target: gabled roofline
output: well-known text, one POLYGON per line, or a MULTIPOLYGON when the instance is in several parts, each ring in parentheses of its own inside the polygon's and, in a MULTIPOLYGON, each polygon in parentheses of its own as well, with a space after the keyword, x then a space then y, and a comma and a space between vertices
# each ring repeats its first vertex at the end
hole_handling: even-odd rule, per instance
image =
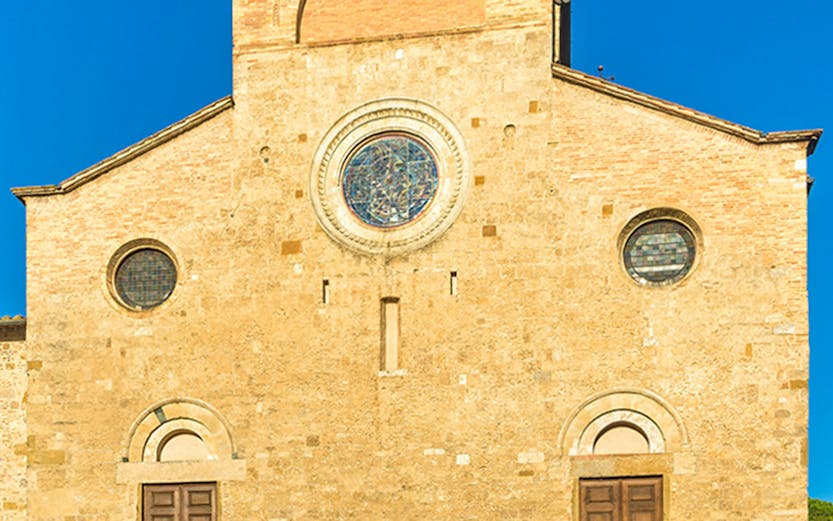
MULTIPOLYGON (((584 73, 554 62, 552 69, 553 77, 617 98, 715 129, 759 145, 798 142, 807 142, 807 155, 812 155, 823 131, 819 129, 793 131, 763 132, 719 118, 608 81, 602 78, 584 73)), ((156 133, 55 185, 30 186, 11 188, 12 193, 25 204, 25 197, 47 196, 67 193, 175 138, 234 106, 233 96, 226 96, 156 133)))
POLYGON ((233 96, 226 96, 156 133, 128 147, 63 181, 57 185, 30 186, 11 188, 12 193, 25 204, 25 197, 47 196, 69 192, 103 175, 116 167, 123 165, 186 132, 194 128, 234 106, 233 96))
POLYGON ((764 132, 741 125, 658 98, 611 82, 599 77, 584 73, 556 63, 551 66, 553 77, 623 100, 631 102, 666 114, 680 118, 741 138, 755 144, 771 144, 801 142, 807 142, 807 156, 812 155, 823 131, 819 129, 794 131, 764 132))

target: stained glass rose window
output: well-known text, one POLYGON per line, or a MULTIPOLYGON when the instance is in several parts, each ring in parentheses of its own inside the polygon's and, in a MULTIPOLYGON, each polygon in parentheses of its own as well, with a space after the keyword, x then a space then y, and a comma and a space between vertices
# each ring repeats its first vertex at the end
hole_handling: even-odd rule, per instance
POLYGON ((438 109, 415 99, 387 98, 362 104, 341 117, 322 138, 311 163, 310 196, 315 216, 324 232, 340 244, 357 253, 392 257, 419 249, 435 241, 449 229, 461 213, 472 183, 471 164, 462 135, 451 120, 438 109))
POLYGON ((347 159, 342 172, 341 185, 345 200, 351 211, 365 224, 380 228, 392 228, 412 222, 429 206, 437 190, 438 182, 437 163, 427 145, 418 139, 407 134, 385 134, 371 139, 361 144, 347 159))

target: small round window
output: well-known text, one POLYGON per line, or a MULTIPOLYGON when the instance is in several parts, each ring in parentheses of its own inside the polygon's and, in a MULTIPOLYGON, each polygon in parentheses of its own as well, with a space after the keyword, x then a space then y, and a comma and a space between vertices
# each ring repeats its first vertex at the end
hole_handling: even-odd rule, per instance
POLYGON ((129 308, 139 310, 147 310, 155 307, 166 301, 172 293, 176 284, 177 272, 174 262, 168 254, 159 249, 150 247, 141 247, 131 250, 118 258, 116 267, 112 277, 112 285, 119 300, 129 308))
POLYGON ((673 219, 663 218, 652 220, 637 219, 637 224, 628 235, 623 249, 624 265, 627 272, 636 282, 647 285, 658 286, 672 284, 684 278, 693 267, 696 251, 696 237, 689 227, 681 222, 673 219))

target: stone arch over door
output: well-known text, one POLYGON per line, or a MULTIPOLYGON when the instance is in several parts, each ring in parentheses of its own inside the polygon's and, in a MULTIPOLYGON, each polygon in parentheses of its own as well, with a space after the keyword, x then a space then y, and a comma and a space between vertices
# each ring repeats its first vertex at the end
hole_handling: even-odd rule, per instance
POLYGON ((665 400, 655 393, 641 389, 616 389, 597 394, 590 397, 572 411, 561 430, 558 439, 558 447, 562 456, 589 455, 594 453, 594 444, 605 431, 616 426, 626 426, 634 429, 646 437, 648 453, 674 452, 682 450, 689 444, 687 431, 681 417, 665 400))
POLYGON ((460 0, 445 2, 431 0, 300 0, 296 20, 296 43, 314 43, 355 39, 362 39, 409 34, 429 33, 452 29, 482 25, 485 20, 486 0, 460 0))
POLYGON ((130 427, 124 461, 132 463, 147 463, 160 461, 160 455, 166 443, 176 436, 185 434, 199 438, 204 445, 205 459, 209 461, 229 460, 236 458, 236 451, 228 423, 218 411, 205 402, 191 398, 176 398, 156 403, 144 410, 130 427))
POLYGON ((173 519, 171 509, 189 494, 201 494, 204 499, 191 504, 187 513, 201 515, 200 519, 216 519, 216 511, 218 488, 223 482, 242 481, 247 477, 246 459, 239 458, 228 421, 212 406, 201 400, 190 398, 173 398, 155 403, 140 413, 130 426, 124 443, 122 461, 116 465, 116 483, 134 486, 140 494, 130 494, 129 511, 147 513, 173 519), (177 447, 164 456, 165 446, 175 440, 177 447), (155 497, 163 498, 158 504, 153 502, 155 497), (178 499, 169 499, 175 495, 178 499))

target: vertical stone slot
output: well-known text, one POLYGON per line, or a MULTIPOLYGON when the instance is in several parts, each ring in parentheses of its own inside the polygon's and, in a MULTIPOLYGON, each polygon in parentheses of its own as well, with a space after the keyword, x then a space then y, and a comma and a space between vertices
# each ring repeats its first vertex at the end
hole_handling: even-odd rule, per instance
POLYGON ((450 295, 455 296, 458 294, 458 278, 457 271, 450 271, 450 295))
POLYGON ((554 62, 569 67, 571 66, 571 0, 554 0, 552 15, 553 29, 553 50, 552 57, 554 62))
POLYGON ((395 371, 399 368, 398 363, 399 338, 400 334, 399 297, 386 297, 381 300, 381 340, 380 367, 382 371, 395 371))
POLYGON ((322 304, 329 304, 330 300, 330 284, 328 279, 323 279, 322 281, 321 296, 321 300, 322 304))

